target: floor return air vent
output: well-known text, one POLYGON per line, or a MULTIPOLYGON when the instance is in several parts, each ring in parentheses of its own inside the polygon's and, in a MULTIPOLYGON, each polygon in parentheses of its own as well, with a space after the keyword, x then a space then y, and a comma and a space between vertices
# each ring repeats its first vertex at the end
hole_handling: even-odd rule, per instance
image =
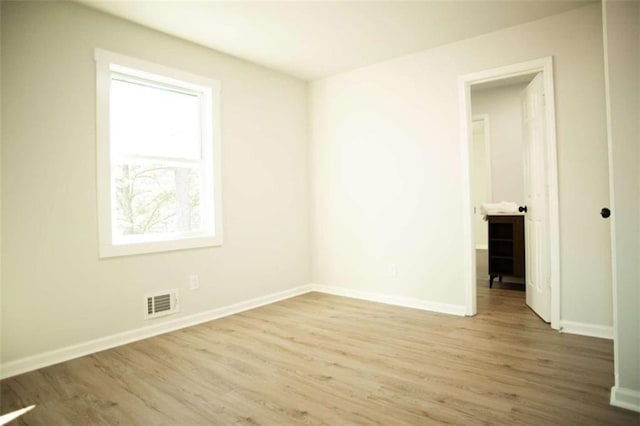
POLYGON ((147 294, 145 297, 145 319, 151 319, 175 313, 179 311, 178 298, 178 289, 173 289, 153 294, 147 294))

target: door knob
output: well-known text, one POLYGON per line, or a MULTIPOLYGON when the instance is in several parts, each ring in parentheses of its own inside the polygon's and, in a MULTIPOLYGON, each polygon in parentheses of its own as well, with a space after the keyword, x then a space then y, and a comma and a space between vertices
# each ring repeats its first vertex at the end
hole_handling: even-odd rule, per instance
POLYGON ((603 207, 600 213, 602 217, 606 219, 606 218, 610 217, 611 213, 610 209, 609 209, 605 207, 604 209, 603 207))
POLYGON ((527 210, 527 206, 520 206, 518 209, 519 212, 525 212, 526 214, 527 210))

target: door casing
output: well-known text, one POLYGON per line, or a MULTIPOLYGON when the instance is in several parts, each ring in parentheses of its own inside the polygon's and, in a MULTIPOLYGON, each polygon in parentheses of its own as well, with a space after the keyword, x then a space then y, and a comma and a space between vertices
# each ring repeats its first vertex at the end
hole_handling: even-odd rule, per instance
POLYGON ((551 307, 551 328, 560 330, 560 258, 559 235, 559 210, 556 135, 554 85, 553 76, 553 57, 547 57, 529 61, 463 75, 458 78, 460 115, 460 133, 463 182, 462 199, 463 205, 464 261, 465 269, 465 315, 470 316, 476 315, 476 274, 475 247, 473 229, 472 183, 471 176, 472 128, 471 91, 472 85, 542 72, 544 80, 546 131, 546 166, 548 190, 549 236, 551 307))

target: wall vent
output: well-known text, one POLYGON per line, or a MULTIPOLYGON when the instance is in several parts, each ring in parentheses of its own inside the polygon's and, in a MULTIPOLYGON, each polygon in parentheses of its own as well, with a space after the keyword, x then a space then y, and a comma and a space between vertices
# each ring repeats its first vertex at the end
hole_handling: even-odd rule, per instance
POLYGON ((175 313, 179 311, 178 300, 178 289, 173 289, 153 294, 147 294, 145 297, 145 319, 151 319, 175 313))

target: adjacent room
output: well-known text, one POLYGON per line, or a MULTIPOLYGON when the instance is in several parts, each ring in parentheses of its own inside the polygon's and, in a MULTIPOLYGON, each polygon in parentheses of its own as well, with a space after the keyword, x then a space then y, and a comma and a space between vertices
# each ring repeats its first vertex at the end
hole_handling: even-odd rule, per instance
POLYGON ((640 425, 640 2, 630 1, 284 1, 4 1, 0 2, 0 225, 0 424, 595 424, 640 425))

